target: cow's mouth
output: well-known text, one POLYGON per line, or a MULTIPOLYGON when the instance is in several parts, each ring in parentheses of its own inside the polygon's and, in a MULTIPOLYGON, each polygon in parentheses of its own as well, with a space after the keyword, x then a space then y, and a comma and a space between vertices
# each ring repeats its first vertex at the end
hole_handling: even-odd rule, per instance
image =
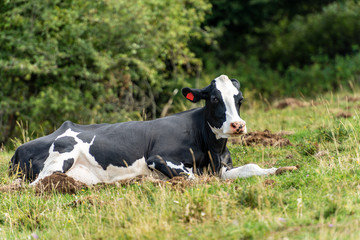
POLYGON ((229 135, 232 137, 238 137, 243 135, 247 133, 244 131, 239 131, 241 132, 230 133, 229 135))

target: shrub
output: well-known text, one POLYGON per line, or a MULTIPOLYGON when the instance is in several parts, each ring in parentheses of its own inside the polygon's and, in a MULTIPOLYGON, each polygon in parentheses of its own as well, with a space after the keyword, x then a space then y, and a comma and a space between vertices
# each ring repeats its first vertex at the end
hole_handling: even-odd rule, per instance
POLYGON ((27 1, 17 0, 1 2, 0 10, 0 97, 1 101, 0 120, 0 132, 5 132, 0 137, 0 144, 12 136, 16 120, 28 120, 30 124, 30 131, 37 131, 40 124, 47 133, 66 119, 83 123, 89 123, 101 120, 112 122, 127 119, 132 113, 144 110, 149 117, 154 117, 160 113, 158 107, 167 102, 172 95, 172 90, 182 79, 191 77, 200 70, 201 63, 187 47, 190 37, 202 37, 200 25, 209 6, 205 0, 197 1, 187 1, 137 0, 133 1, 119 0, 102 1, 68 0, 64 1, 56 0, 27 1))

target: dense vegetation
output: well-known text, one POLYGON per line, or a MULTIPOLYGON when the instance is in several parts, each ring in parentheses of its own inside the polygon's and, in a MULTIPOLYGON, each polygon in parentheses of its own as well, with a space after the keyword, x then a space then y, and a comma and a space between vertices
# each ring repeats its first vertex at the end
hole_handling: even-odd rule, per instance
POLYGON ((211 31, 218 34, 215 38, 218 44, 206 49, 202 43, 195 42, 196 50, 199 55, 206 55, 205 62, 205 73, 212 73, 214 68, 218 72, 225 72, 230 75, 238 77, 246 88, 270 100, 284 96, 295 96, 300 95, 313 96, 319 93, 334 90, 340 87, 351 87, 360 82, 360 71, 358 67, 360 62, 360 4, 356 1, 317 1, 256 0, 238 1, 213 0, 213 15, 207 15, 207 24, 211 27, 211 31))
POLYGON ((155 117, 164 103, 168 101, 175 87, 183 85, 182 79, 197 74, 202 64, 190 51, 187 44, 190 38, 201 35, 200 25, 210 5, 204 1, 140 0, 136 1, 116 0, 104 1, 52 0, 30 1, 2 1, 0 8, 0 133, 0 142, 6 141, 12 134, 17 120, 28 121, 30 130, 49 132, 61 122, 67 119, 82 123, 119 121, 140 117, 135 115, 144 109, 150 117, 155 117))
POLYGON ((297 1, 273 0, 248 0, 244 1, 228 0, 183 0, 179 1, 161 0, 127 1, 123 0, 79 1, 71 0, 12 1, 0 1, 0 144, 9 143, 9 139, 22 135, 15 124, 21 120, 36 137, 50 132, 67 119, 80 123, 111 122, 153 118, 187 108, 182 101, 171 101, 180 97, 174 90, 186 86, 202 86, 218 75, 223 73, 240 80, 246 98, 264 98, 270 101, 285 96, 314 96, 318 93, 356 86, 360 80, 360 51, 360 3, 352 0, 335 1, 331 0, 297 1))
MULTIPOLYGON (((161 184, 149 181, 143 182, 134 182, 130 185, 105 185, 81 190, 75 194, 62 194, 56 193, 38 194, 26 184, 24 189, 6 192, 0 191, 0 239, 171 239, 340 239, 359 239, 360 195, 360 160, 359 156, 360 124, 359 113, 360 95, 342 93, 314 99, 316 104, 301 108, 286 108, 281 111, 270 106, 267 112, 256 102, 250 100, 246 103, 253 106, 241 112, 251 131, 268 129, 275 133, 286 131, 293 146, 245 146, 238 144, 229 144, 235 166, 251 163, 256 163, 263 167, 275 167, 300 164, 300 171, 277 176, 261 177, 254 177, 232 181, 221 181, 215 178, 201 178, 197 181, 169 182, 161 184), (339 118, 343 112, 347 108, 349 118, 339 118)), ((14 151, 0 152, 0 188, 12 181, 7 175, 8 161, 14 151)))

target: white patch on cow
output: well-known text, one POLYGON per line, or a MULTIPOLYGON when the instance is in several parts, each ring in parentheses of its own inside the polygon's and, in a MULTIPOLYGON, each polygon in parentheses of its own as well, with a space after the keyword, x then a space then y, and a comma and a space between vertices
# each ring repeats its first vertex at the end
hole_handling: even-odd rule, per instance
POLYGON ((155 166, 155 162, 154 162, 150 165, 148 165, 148 167, 154 170, 156 169, 155 166))
POLYGON ((194 172, 193 174, 193 169, 191 168, 186 168, 182 162, 180 165, 176 165, 168 161, 166 161, 166 165, 167 164, 169 168, 173 169, 177 169, 181 170, 185 172, 189 179, 194 179, 195 177, 194 172))
MULTIPOLYGON (((226 119, 221 128, 217 128, 213 127, 209 124, 211 129, 216 136, 217 139, 222 138, 226 138, 230 137, 232 132, 230 125, 233 122, 242 122, 245 124, 247 123, 241 119, 237 111, 234 99, 235 95, 239 94, 239 90, 235 87, 230 79, 226 75, 222 75, 215 79, 215 85, 217 89, 221 92, 222 99, 225 105, 225 109, 226 109, 225 113, 226 119)), ((245 125, 244 133, 246 133, 246 127, 245 125)))
POLYGON ((255 164, 248 164, 246 165, 228 170, 227 169, 226 167, 222 167, 221 171, 220 169, 221 177, 223 179, 228 179, 245 178, 253 176, 262 176, 266 175, 275 174, 277 168, 264 169, 255 164))
POLYGON ((212 131, 215 135, 216 139, 225 138, 227 138, 231 135, 224 133, 223 128, 224 127, 220 128, 212 127, 209 122, 208 124, 209 126, 212 131))
POLYGON ((91 142, 92 143, 84 143, 81 139, 77 138, 78 132, 72 131, 69 127, 64 133, 60 135, 54 140, 56 140, 62 137, 73 137, 77 144, 73 146, 75 147, 74 148, 71 152, 59 153, 58 151, 54 151, 54 142, 56 141, 53 142, 49 149, 49 155, 47 159, 46 159, 44 163, 44 167, 35 181, 31 183, 31 185, 35 185, 42 179, 56 172, 62 172, 62 168, 65 160, 72 158, 74 159, 74 164, 79 155, 82 151, 79 150, 82 150, 89 149, 93 142, 95 138, 95 135, 94 137, 91 142))
POLYGON ((120 167, 114 166, 110 164, 105 170, 99 165, 91 155, 79 158, 73 168, 69 170, 66 174, 71 177, 88 185, 100 183, 112 183, 120 180, 129 179, 133 178, 140 175, 150 175, 152 174, 146 163, 145 158, 143 157, 137 160, 131 165, 127 167, 120 167))
POLYGON ((186 168, 186 169, 188 173, 188 179, 193 180, 195 179, 195 175, 193 171, 193 168, 186 168))
POLYGON ((67 136, 65 137, 73 137, 76 141, 77 135, 81 132, 78 132, 72 131, 70 128, 68 129, 62 134, 58 136, 57 136, 55 140, 59 139, 59 138, 67 136))
POLYGON ((121 180, 135 177, 139 175, 150 175, 151 173, 150 169, 148 168, 144 157, 137 160, 130 166, 126 167, 118 167, 110 164, 105 171, 90 153, 90 148, 94 141, 96 136, 95 135, 90 143, 88 143, 83 141, 76 136, 80 133, 73 131, 69 128, 66 132, 58 136, 56 139, 63 137, 73 137, 77 144, 76 144, 71 152, 60 153, 54 150, 54 142, 49 149, 49 156, 45 161, 43 170, 40 173, 38 177, 31 185, 36 185, 40 180, 57 172, 62 172, 64 161, 73 158, 74 162, 70 169, 65 174, 88 185, 95 184, 100 182, 109 183, 115 182, 121 180))

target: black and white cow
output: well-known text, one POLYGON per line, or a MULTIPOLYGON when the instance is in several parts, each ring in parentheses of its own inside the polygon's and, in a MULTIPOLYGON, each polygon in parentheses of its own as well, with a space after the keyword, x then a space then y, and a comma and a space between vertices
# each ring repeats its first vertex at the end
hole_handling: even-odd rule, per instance
POLYGON ((23 174, 34 184, 45 177, 57 172, 62 172, 71 177, 89 185, 102 182, 109 183, 124 179, 128 179, 140 175, 150 175, 157 171, 169 178, 176 176, 183 175, 193 178, 195 174, 202 174, 205 168, 209 167, 223 179, 261 175, 274 174, 277 168, 263 169, 253 163, 241 167, 233 168, 229 151, 226 146, 228 137, 246 133, 246 122, 239 117, 239 111, 243 98, 239 82, 234 79, 230 79, 224 74, 212 81, 210 85, 202 89, 194 89, 186 88, 182 89, 182 94, 189 100, 194 103, 205 99, 205 106, 151 121, 129 122, 111 124, 79 125, 68 121, 64 123, 54 133, 34 140, 24 144, 17 149, 11 160, 10 172, 23 174))

